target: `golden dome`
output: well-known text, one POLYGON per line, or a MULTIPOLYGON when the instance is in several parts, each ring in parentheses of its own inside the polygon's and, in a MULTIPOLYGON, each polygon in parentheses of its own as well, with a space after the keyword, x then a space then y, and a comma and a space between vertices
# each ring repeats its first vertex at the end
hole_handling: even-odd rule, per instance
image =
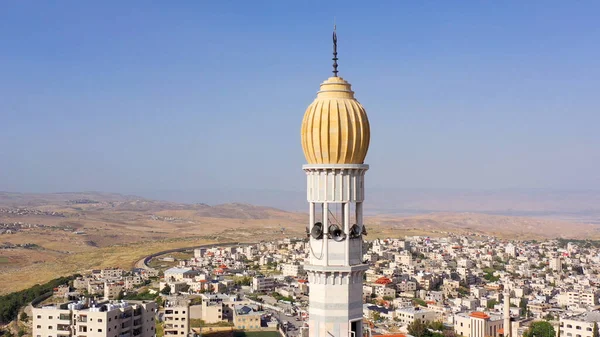
POLYGON ((316 98, 306 110, 302 124, 301 137, 304 154, 309 164, 363 164, 368 150, 370 138, 370 128, 365 109, 354 97, 354 93, 351 89, 351 85, 341 77, 331 77, 322 83, 316 98))

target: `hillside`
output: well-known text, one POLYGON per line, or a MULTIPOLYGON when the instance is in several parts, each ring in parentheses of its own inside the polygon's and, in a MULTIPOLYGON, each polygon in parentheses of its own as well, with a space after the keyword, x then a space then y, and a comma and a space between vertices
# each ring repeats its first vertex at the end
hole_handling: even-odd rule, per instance
MULTIPOLYGON (((139 258, 154 252, 175 247, 193 246, 201 242, 259 241, 294 236, 304 237, 307 218, 305 213, 289 212, 274 208, 237 203, 216 205, 175 203, 109 193, 93 193, 22 194, 1 192, 0 197, 0 234, 0 253, 1 293, 17 289, 70 272, 91 268, 116 264, 128 268, 139 258)), ((365 218, 370 239, 377 237, 397 237, 407 235, 440 235, 444 232, 471 234, 490 234, 511 239, 540 238, 600 238, 596 225, 547 219, 471 213, 456 213, 446 212, 404 216, 396 214, 381 214, 365 218)))

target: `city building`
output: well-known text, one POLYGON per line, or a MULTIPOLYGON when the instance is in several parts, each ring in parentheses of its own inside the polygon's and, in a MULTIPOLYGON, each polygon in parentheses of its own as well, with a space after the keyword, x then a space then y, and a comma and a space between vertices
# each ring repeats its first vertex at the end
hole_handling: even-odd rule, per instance
POLYGON ((283 276, 286 276, 297 277, 303 274, 304 272, 304 267, 302 264, 298 263, 288 263, 286 264, 282 264, 282 272, 283 276))
POLYGON ((257 277, 253 277, 252 284, 252 291, 255 292, 264 292, 271 291, 274 289, 275 285, 275 280, 271 277, 259 276, 255 276, 257 277))
POLYGON ((32 312, 33 320, 33 337, 65 337, 69 336, 104 337, 155 337, 155 318, 158 305, 154 302, 130 301, 128 302, 103 302, 89 306, 82 302, 71 302, 53 306, 46 306, 39 308, 33 308, 32 312))
POLYGON ((436 320, 437 314, 435 311, 424 308, 416 307, 408 307, 404 308, 400 308, 396 309, 396 318, 401 324, 406 325, 413 323, 416 320, 420 321, 423 323, 430 323, 436 320))
POLYGON ((470 337, 498 337, 504 333, 503 328, 504 322, 503 317, 495 315, 489 315, 483 312, 476 311, 469 314, 464 313, 456 314, 454 317, 454 325, 456 333, 461 336, 470 337))
POLYGON ((260 329, 261 327, 261 318, 264 312, 260 310, 257 306, 253 305, 235 305, 233 312, 233 319, 234 327, 238 329, 247 329, 245 330, 260 329))
POLYGON ((590 311, 577 316, 565 318, 560 318, 559 325, 560 332, 560 336, 569 337, 593 337, 593 331, 594 323, 600 324, 600 312, 596 311, 590 311))
POLYGON ((362 336, 362 288, 363 276, 368 267, 363 261, 363 236, 366 232, 363 223, 364 176, 369 167, 364 162, 369 146, 370 129, 366 111, 354 96, 350 83, 338 76, 337 63, 337 38, 335 31, 333 35, 334 55, 333 75, 322 83, 316 98, 306 110, 301 127, 301 143, 307 163, 303 168, 307 177, 307 198, 309 205, 309 257, 304 269, 308 272, 309 288, 309 337, 344 336, 362 336))
POLYGON ((163 327, 165 336, 186 336, 189 332, 189 318, 190 314, 189 309, 189 305, 186 303, 176 301, 172 302, 168 300, 165 304, 165 307, 163 317, 164 324, 163 327))

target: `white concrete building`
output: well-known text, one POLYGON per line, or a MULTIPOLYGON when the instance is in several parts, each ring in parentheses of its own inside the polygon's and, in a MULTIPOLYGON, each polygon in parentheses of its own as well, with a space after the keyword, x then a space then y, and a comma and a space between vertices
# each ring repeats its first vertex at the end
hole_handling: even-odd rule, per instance
POLYGON ((99 303, 90 307, 81 302, 77 303, 67 303, 57 306, 49 306, 38 308, 33 308, 32 312, 33 320, 33 337, 66 337, 70 336, 103 337, 155 337, 155 319, 157 306, 155 302, 130 301, 128 302, 111 302, 99 303))
POLYGON ((303 274, 304 272, 304 267, 302 264, 298 263, 285 263, 287 264, 282 264, 282 272, 283 276, 286 276, 297 277, 303 274))
POLYGON ((469 314, 462 313, 454 315, 454 325, 456 333, 461 336, 472 337, 499 337, 504 333, 503 329, 504 321, 501 316, 494 316, 481 312, 474 311, 469 314))
POLYGON ((165 306, 163 318, 164 323, 163 327, 164 331, 164 336, 187 336, 190 330, 189 327, 189 318, 190 314, 189 309, 189 305, 182 303, 170 303, 167 301, 165 306))
POLYGON ((600 324, 600 312, 596 311, 590 311, 592 312, 587 312, 581 315, 567 318, 561 318, 559 323, 560 333, 561 337, 593 337, 593 329, 594 323, 600 324))
POLYGON ((403 325, 407 325, 413 323, 416 319, 424 323, 429 323, 435 321, 437 317, 437 312, 425 308, 415 307, 396 308, 396 319, 403 325))
POLYGON ((274 290, 275 286, 275 281, 273 277, 255 276, 257 277, 253 277, 252 284, 252 291, 255 292, 265 292, 274 290))

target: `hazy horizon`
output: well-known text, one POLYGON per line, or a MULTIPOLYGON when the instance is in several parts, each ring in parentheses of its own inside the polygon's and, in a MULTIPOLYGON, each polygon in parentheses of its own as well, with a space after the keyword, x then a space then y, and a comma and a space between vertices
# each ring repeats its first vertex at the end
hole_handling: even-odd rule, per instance
POLYGON ((31 192, 78 191, 102 190, 119 193, 207 189, 226 190, 231 189, 304 191, 306 179, 301 167, 305 162, 300 143, 300 126, 305 109, 315 97, 320 83, 331 75, 331 30, 336 16, 341 76, 349 81, 367 112, 371 126, 371 146, 366 159, 368 188, 495 190, 499 189, 600 190, 600 133, 596 132, 600 121, 596 90, 600 84, 600 35, 596 16, 600 3, 576 4, 550 1, 538 4, 510 1, 499 3, 403 3, 388 1, 373 3, 324 2, 183 3, 105 2, 33 3, 10 1, 0 4, 0 36, 4 46, 0 58, 0 163, 0 190, 31 192))

